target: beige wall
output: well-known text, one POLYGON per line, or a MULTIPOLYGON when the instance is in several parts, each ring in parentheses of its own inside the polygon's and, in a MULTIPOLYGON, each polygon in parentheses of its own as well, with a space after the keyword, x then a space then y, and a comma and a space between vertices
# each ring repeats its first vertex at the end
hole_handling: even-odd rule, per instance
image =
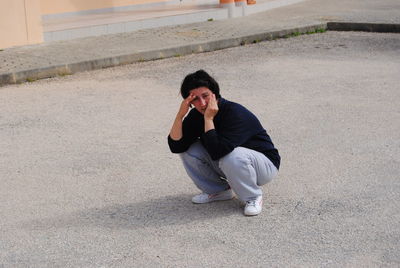
POLYGON ((0 48, 5 48, 14 46, 38 43, 43 42, 43 32, 41 22, 40 0, 0 0, 0 48))
POLYGON ((42 15, 55 14, 59 13, 74 12, 93 9, 100 9, 105 8, 126 6, 146 3, 157 2, 163 2, 167 0, 56 0, 41 0, 41 9, 42 15))
POLYGON ((43 42, 43 38, 42 15, 81 11, 86 10, 125 6, 156 2, 165 2, 169 0, 0 0, 0 49, 15 46, 25 45, 39 43, 43 42))

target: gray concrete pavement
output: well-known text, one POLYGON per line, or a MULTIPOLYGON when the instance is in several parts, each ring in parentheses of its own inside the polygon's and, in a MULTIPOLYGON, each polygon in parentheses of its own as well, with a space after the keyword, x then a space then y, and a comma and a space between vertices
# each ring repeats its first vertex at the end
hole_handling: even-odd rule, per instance
POLYGON ((309 0, 301 3, 280 8, 254 15, 235 19, 207 22, 137 31, 130 33, 111 35, 67 41, 46 43, 42 45, 13 48, 0 51, 0 85, 36 80, 42 78, 65 75, 78 72, 103 68, 141 61, 157 59, 221 49, 255 41, 267 40, 298 32, 306 32, 321 28, 326 28, 326 23, 334 21, 368 23, 383 24, 393 24, 398 31, 400 23, 400 3, 396 0, 377 1, 373 0, 341 0, 337 1, 309 0))
POLYGON ((328 32, 255 44, 202 54, 140 63, 0 88, 0 267, 299 267, 398 267, 400 263, 400 200, 399 175, 400 143, 399 106, 400 34, 328 32), (224 97, 242 103, 257 115, 268 130, 282 156, 282 165, 279 179, 264 187, 264 212, 255 218, 244 217, 237 200, 194 206, 189 200, 197 191, 186 175, 177 156, 170 153, 166 143, 166 137, 180 102, 178 89, 184 74, 203 67, 217 77, 224 97))

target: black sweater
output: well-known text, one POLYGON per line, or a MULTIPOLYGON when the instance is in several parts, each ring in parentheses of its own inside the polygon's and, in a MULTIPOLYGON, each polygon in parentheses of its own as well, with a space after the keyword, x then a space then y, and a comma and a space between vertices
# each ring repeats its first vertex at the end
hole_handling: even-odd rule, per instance
POLYGON ((176 153, 180 153, 184 152, 195 142, 199 139, 202 143, 213 160, 217 160, 229 153, 239 146, 251 149, 262 153, 268 157, 279 170, 280 163, 280 156, 266 131, 254 114, 241 105, 221 98, 218 101, 219 110, 214 119, 215 129, 209 131, 204 134, 204 116, 195 109, 192 109, 183 121, 183 137, 177 141, 168 136, 168 142, 171 152, 176 153))

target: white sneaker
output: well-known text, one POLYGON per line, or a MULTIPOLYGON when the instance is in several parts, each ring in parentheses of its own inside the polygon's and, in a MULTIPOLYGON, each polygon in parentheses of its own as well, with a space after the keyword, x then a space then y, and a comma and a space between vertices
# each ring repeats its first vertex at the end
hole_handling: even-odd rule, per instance
POLYGON ((247 216, 255 216, 261 213, 263 201, 262 196, 258 196, 258 197, 252 200, 246 201, 246 204, 244 210, 244 214, 247 216))
POLYGON ((196 204, 202 204, 211 202, 216 201, 230 200, 231 199, 235 196, 234 195, 231 189, 228 189, 228 190, 213 194, 202 193, 202 194, 197 195, 192 198, 192 202, 196 204))

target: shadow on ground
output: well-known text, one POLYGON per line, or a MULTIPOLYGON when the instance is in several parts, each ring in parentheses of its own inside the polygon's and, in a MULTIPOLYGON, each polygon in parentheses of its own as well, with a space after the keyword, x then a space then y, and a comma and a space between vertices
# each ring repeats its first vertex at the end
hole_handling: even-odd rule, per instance
POLYGON ((129 204, 121 204, 100 208, 94 208, 77 212, 63 217, 53 218, 45 218, 22 223, 23 228, 40 230, 44 229, 55 228, 84 227, 95 227, 117 229, 124 229, 152 227, 186 224, 192 222, 205 221, 211 218, 226 217, 232 215, 238 215, 242 213, 239 201, 235 199, 228 201, 199 205, 191 203, 191 196, 187 195, 179 195, 175 196, 167 196, 142 202, 129 204))

